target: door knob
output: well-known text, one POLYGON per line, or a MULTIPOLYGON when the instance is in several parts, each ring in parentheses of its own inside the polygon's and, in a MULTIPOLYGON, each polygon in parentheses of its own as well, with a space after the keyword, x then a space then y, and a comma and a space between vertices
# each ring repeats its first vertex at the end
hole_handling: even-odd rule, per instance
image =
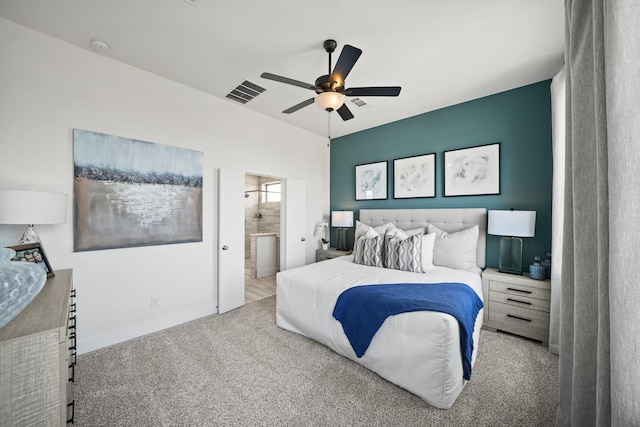
POLYGON ((225 245, 221 248, 224 250, 228 250, 228 246, 226 245, 225 245))
POLYGON ((304 238, 301 238, 301 241, 304 241, 302 242, 306 241, 306 238, 302 237, 304 238))

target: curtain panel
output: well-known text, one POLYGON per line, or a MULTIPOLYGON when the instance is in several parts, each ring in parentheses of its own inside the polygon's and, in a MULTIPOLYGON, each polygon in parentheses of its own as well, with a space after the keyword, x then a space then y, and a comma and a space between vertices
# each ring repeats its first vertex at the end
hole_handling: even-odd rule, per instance
POLYGON ((640 271, 637 267, 640 236, 640 122, 640 10, 636 0, 565 0, 566 135, 564 225, 560 322, 559 391, 557 425, 588 426, 640 426, 640 369, 636 360, 640 354, 640 271))
POLYGON ((552 80, 551 87, 552 115, 553 170, 552 199, 552 236, 551 293, 549 344, 549 351, 553 354, 559 355, 560 317, 560 308, 562 281, 561 275, 564 226, 564 221, 565 147, 566 82, 564 66, 552 80))

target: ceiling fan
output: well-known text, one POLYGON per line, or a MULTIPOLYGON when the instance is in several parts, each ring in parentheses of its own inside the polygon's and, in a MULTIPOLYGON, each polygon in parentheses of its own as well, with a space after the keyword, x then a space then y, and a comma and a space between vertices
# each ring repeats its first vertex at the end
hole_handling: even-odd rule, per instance
POLYGON ((344 121, 352 119, 353 115, 344 102, 345 96, 356 96, 360 97, 373 96, 399 96, 401 86, 357 87, 345 88, 345 80, 363 51, 351 45, 345 44, 332 72, 331 67, 331 54, 336 50, 337 41, 330 39, 323 42, 324 50, 329 54, 328 69, 328 74, 318 77, 313 85, 300 81, 265 72, 261 74, 262 78, 296 86, 315 91, 317 95, 283 111, 286 115, 292 113, 315 102, 321 108, 330 112, 335 110, 344 121))

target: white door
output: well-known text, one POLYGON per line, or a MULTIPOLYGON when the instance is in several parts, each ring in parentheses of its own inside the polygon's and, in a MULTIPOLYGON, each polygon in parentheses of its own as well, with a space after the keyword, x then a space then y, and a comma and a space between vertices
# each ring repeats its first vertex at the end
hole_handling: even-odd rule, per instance
POLYGON ((288 269, 304 265, 305 264, 306 244, 306 237, 305 226, 306 222, 305 213, 305 182, 301 180, 291 179, 285 179, 285 207, 284 205, 285 216, 284 220, 285 226, 285 236, 284 269, 288 269))
POLYGON ((218 313, 224 313, 244 305, 244 181, 244 173, 223 168, 219 169, 218 225, 218 313))

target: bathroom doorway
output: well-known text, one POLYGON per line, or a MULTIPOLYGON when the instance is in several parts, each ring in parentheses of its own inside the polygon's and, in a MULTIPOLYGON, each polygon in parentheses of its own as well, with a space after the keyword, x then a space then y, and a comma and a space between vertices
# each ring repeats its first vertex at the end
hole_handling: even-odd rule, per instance
POLYGON ((275 275, 280 269, 280 237, 282 194, 282 179, 273 177, 249 174, 245 174, 245 285, 245 303, 275 295, 276 283, 275 275))

